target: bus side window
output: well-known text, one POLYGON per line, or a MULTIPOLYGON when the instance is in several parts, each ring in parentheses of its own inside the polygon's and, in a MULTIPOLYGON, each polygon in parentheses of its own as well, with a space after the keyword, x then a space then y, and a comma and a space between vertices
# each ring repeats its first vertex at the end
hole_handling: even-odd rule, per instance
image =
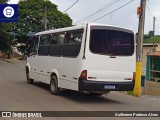
POLYGON ((49 47, 50 35, 48 34, 49 35, 44 35, 40 36, 40 40, 39 44, 38 55, 42 55, 47 56, 49 52, 49 47))
POLYGON ((61 56, 62 55, 63 45, 64 38, 65 34, 63 33, 55 33, 51 35, 50 44, 49 55, 52 56, 61 56))
POLYGON ((76 31, 72 31, 66 32, 64 43, 63 52, 63 56, 66 57, 77 57, 80 51, 82 38, 83 34, 83 30, 74 30, 76 31))
POLYGON ((28 50, 27 50, 29 55, 36 55, 37 53, 38 44, 39 40, 39 36, 34 36, 34 37, 30 39, 30 41, 29 45, 28 50))

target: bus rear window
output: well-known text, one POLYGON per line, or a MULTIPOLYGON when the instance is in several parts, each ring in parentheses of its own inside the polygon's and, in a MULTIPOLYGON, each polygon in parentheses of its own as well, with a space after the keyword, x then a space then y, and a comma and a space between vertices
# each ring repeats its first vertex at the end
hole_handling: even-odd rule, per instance
POLYGON ((90 50, 92 53, 99 54, 107 55, 120 56, 131 56, 134 52, 134 34, 132 33, 121 31, 114 30, 102 29, 93 29, 91 30, 90 45, 90 50))

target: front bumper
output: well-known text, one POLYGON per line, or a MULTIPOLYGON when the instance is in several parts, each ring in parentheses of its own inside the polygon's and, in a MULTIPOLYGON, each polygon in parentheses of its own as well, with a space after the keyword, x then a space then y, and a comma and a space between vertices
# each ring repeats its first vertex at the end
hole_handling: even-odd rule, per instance
POLYGON ((99 81, 93 81, 82 79, 79 78, 79 91, 132 91, 134 88, 134 81, 131 81, 127 82, 129 81, 123 82, 115 82, 99 81), (107 85, 115 86, 115 89, 113 89, 105 88, 106 84, 107 85))

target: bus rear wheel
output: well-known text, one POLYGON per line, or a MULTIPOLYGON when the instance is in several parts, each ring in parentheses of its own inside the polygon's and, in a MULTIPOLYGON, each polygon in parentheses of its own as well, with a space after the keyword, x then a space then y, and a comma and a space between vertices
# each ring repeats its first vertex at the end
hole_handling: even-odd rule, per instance
POLYGON ((60 93, 61 92, 59 87, 58 86, 58 81, 56 76, 52 76, 51 78, 50 85, 50 90, 51 94, 55 95, 59 95, 60 93))
POLYGON ((88 91, 89 95, 94 96, 100 96, 104 94, 104 92, 89 92, 88 91))

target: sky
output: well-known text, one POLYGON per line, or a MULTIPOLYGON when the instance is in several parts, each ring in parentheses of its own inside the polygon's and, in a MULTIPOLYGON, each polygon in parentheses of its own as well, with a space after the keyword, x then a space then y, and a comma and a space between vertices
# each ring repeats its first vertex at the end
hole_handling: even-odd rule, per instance
MULTIPOLYGON (((78 25, 83 23, 84 22, 90 22, 116 9, 132 0, 120 0, 116 3, 103 11, 97 14, 91 18, 86 20, 82 20, 82 19, 98 10, 104 6, 108 4, 112 1, 116 1, 114 0, 79 0, 75 5, 66 12, 71 18, 73 20, 73 24, 77 24, 78 25), (83 21, 78 21, 81 20, 83 21)), ((133 2, 110 14, 94 22, 99 23, 113 25, 122 27, 130 29, 137 33, 138 30, 138 24, 139 18, 136 11, 137 11, 137 7, 140 6, 140 0, 133 0, 133 2)), ((154 15, 156 17, 155 28, 155 33, 156 35, 160 35, 160 0, 147 0, 146 13, 145 18, 145 34, 148 34, 149 31, 153 30, 153 19, 154 15)), ((75 2, 78 0, 49 0, 58 6, 58 11, 59 9, 62 13, 63 12, 75 2)), ((8 2, 14 4, 18 3, 19 0, 11 0, 8 2)))

